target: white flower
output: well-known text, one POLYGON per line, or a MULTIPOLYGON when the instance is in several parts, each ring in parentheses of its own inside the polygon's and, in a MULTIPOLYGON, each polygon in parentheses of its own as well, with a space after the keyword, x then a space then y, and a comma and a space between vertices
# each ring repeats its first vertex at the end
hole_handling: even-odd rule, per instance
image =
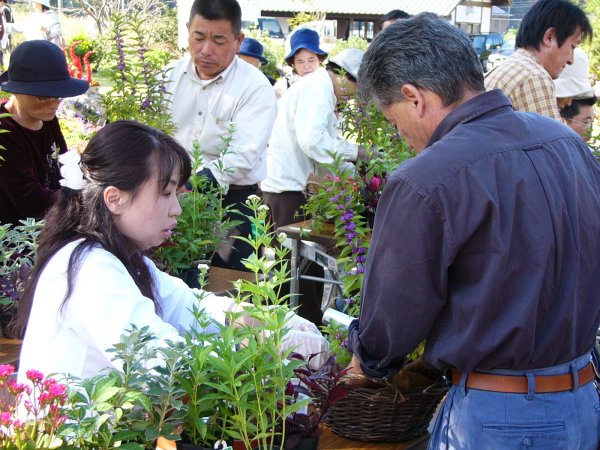
POLYGON ((252 204, 252 203, 260 201, 260 197, 254 194, 251 194, 251 195, 247 197, 247 199, 246 203, 248 204, 252 204))
POLYGON ((269 207, 267 205, 261 204, 258 208, 259 211, 268 211, 269 209, 269 207))
POLYGON ((207 272, 210 268, 210 266, 204 263, 199 263, 197 267, 200 271, 205 272, 207 272))
POLYGON ((81 159, 81 158, 80 154, 76 151, 74 150, 70 150, 58 156, 58 160, 60 164, 65 165, 78 165, 81 159))
POLYGON ((287 238, 287 234, 283 232, 280 232, 277 236, 279 243, 283 243, 287 238))
POLYGON ((80 190, 85 186, 87 182, 84 178, 80 165, 81 156, 76 150, 70 150, 65 153, 58 156, 58 160, 61 165, 60 170, 61 175, 63 178, 59 181, 62 186, 75 190, 80 190))

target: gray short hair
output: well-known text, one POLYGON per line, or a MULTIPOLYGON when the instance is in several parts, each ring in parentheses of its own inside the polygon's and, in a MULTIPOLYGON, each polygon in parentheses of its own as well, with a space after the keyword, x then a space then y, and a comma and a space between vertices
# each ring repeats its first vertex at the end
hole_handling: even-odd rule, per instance
POLYGON ((359 96, 364 99, 374 99, 380 106, 387 106, 402 100, 403 96, 400 91, 402 85, 411 84, 437 94, 447 106, 463 98, 466 87, 475 91, 484 91, 484 81, 481 65, 468 36, 445 20, 431 13, 423 13, 412 18, 399 21, 393 24, 376 36, 365 54, 358 74, 359 96))

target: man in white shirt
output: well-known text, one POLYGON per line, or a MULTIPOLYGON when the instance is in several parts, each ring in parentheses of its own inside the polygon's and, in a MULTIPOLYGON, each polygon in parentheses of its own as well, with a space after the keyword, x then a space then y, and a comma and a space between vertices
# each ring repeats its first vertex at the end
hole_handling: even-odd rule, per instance
MULTIPOLYGON (((227 193, 222 205, 232 205, 242 212, 246 211, 243 204, 248 196, 257 193, 259 183, 266 175, 266 149, 276 114, 276 101, 274 91, 265 76, 250 65, 235 56, 245 36, 241 32, 241 9, 236 0, 195 0, 192 6, 188 25, 189 35, 189 53, 168 68, 166 89, 171 95, 170 111, 177 130, 174 137, 186 148, 191 151, 196 140, 203 154, 204 166, 202 173, 223 187, 227 193)), ((241 260, 253 251, 250 246, 230 236, 228 242, 221 247, 213 259, 213 265, 244 270, 241 260)), ((250 222, 244 217, 232 214, 234 219, 244 220, 242 224, 234 229, 234 235, 248 236, 251 231, 250 222)))

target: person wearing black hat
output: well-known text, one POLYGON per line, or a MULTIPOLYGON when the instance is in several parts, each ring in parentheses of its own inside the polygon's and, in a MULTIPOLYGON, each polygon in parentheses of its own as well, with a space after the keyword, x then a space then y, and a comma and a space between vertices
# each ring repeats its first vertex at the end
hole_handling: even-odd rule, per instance
MULTIPOLYGON (((264 65, 268 64, 268 60, 263 56, 264 46, 257 40, 249 37, 245 37, 241 44, 238 53, 238 57, 262 71, 261 69, 264 65)), ((275 80, 267 74, 263 72, 271 84, 274 86, 275 80)))
POLYGON ((7 132, 0 133, 0 144, 6 149, 1 153, 5 161, 0 161, 0 223, 16 223, 20 220, 30 217, 40 219, 52 203, 54 193, 59 187, 58 155, 67 151, 67 146, 59 125, 56 113, 63 98, 77 96, 87 91, 89 85, 86 81, 70 77, 65 57, 61 50, 55 45, 47 41, 34 40, 22 43, 12 53, 8 70, 0 76, 1 89, 12 94, 8 101, 0 106, 0 114, 8 114, 12 116, 0 118, 0 127, 7 132))

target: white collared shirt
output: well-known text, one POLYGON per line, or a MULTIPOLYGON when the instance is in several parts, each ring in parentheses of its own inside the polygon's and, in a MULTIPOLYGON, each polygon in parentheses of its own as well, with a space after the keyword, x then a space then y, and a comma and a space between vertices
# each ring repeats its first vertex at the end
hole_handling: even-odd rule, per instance
POLYGON ((352 161, 357 159, 358 146, 337 136, 337 119, 335 115, 336 100, 331 79, 325 68, 320 68, 314 72, 303 77, 291 85, 279 101, 278 112, 267 152, 267 178, 261 182, 261 188, 264 192, 277 193, 288 191, 303 191, 310 173, 318 173, 318 165, 334 162, 329 152, 340 154, 345 160, 352 161))
POLYGON ((260 182, 266 176, 266 147, 272 130, 277 108, 274 90, 265 76, 258 70, 236 56, 228 68, 212 80, 201 80, 196 71, 191 57, 188 52, 183 58, 168 67, 166 89, 171 94, 169 108, 177 130, 174 136, 188 151, 192 150, 194 140, 198 141, 203 155, 205 167, 209 168, 221 185, 227 189, 230 184, 246 186, 260 182), (222 163, 227 172, 222 172, 217 163, 230 127, 235 127, 226 155, 222 159, 222 163))

